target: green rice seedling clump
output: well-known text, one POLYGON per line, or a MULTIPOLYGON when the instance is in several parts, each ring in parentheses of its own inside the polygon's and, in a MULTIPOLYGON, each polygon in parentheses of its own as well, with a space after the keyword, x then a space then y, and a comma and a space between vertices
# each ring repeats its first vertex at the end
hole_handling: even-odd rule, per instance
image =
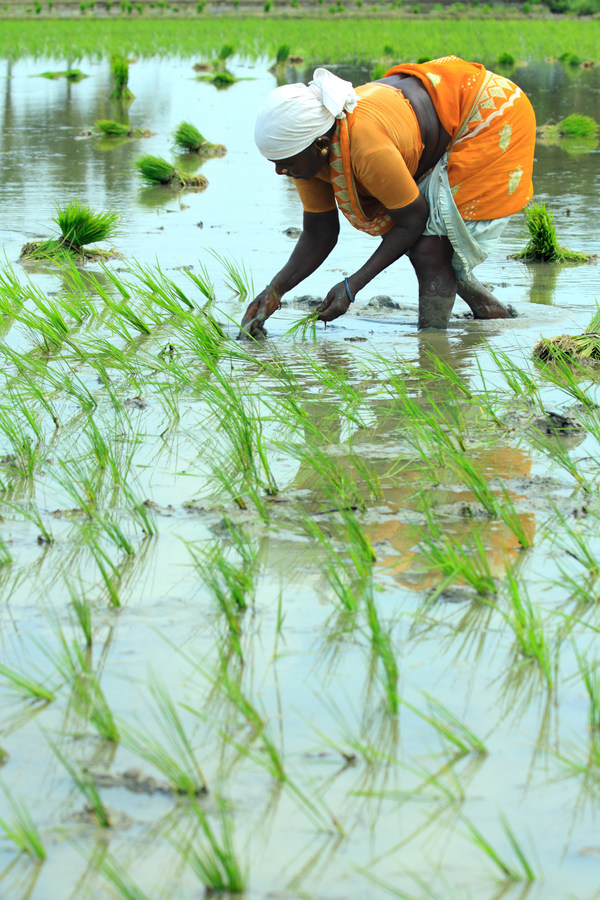
POLYGON ((226 148, 222 145, 214 144, 206 140, 206 139, 192 123, 183 121, 176 129, 173 136, 175 145, 185 151, 214 156, 224 155, 226 148))
POLYGON ((587 137, 595 135, 598 130, 598 124, 593 118, 585 115, 577 114, 571 114, 558 123, 558 127, 562 134, 568 136, 587 137))
POLYGON ((150 184, 168 184, 172 182, 177 174, 175 167, 165 159, 148 154, 146 154, 136 161, 135 164, 143 179, 150 184))
POLYGON ((114 54, 111 57, 111 71, 114 82, 114 88, 111 95, 114 99, 121 100, 133 100, 133 95, 128 87, 129 71, 129 63, 125 56, 114 54))
POLYGON ((282 44, 277 48, 276 55, 276 64, 281 65, 285 64, 289 57, 290 53, 290 44, 282 44))
POLYGON ((58 207, 57 214, 53 219, 59 226, 63 241, 79 249, 89 244, 105 240, 114 236, 120 216, 117 211, 97 212, 75 199, 63 208, 58 207))
POLYGON ((553 213, 545 207, 544 203, 533 205, 525 209, 526 224, 529 235, 529 241, 523 250, 514 256, 515 259, 545 262, 585 262, 589 260, 589 255, 569 250, 559 244, 557 239, 553 213))
POLYGON ((104 134, 108 136, 119 136, 128 135, 130 132, 129 125, 124 123, 120 123, 113 120, 99 120, 94 123, 96 128, 104 134))
POLYGON ((550 338, 544 338, 534 347, 533 354, 535 358, 545 361, 558 359, 575 360, 592 360, 600 361, 600 309, 599 307, 583 334, 574 336, 566 335, 561 335, 550 338))
POLYGON ((29 243, 23 246, 20 258, 43 258, 48 259, 70 253, 91 257, 106 255, 106 251, 84 249, 87 245, 113 237, 117 230, 117 223, 120 218, 119 213, 113 210, 102 212, 95 211, 75 198, 65 207, 57 206, 57 215, 52 219, 60 228, 60 237, 53 239, 29 243))

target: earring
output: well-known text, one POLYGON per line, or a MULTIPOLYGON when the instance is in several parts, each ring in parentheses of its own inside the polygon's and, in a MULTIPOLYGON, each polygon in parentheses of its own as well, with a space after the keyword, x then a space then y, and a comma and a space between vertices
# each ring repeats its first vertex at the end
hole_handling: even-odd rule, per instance
POLYGON ((286 175, 288 174, 288 170, 286 169, 282 169, 282 174, 286 175))
POLYGON ((321 150, 321 154, 322 156, 326 156, 328 153, 328 148, 324 147, 321 150))

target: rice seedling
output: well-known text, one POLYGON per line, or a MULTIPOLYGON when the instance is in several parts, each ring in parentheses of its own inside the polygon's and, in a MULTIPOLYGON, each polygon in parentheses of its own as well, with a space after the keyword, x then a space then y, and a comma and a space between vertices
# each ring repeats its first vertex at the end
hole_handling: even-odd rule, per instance
POLYGON ((196 285, 207 300, 209 304, 214 302, 216 298, 215 288, 213 283, 204 264, 198 264, 199 273, 197 274, 187 269, 185 271, 185 276, 191 280, 196 285))
POLYGON ((5 784, 0 781, 0 786, 9 804, 12 815, 10 820, 0 817, 0 826, 6 837, 12 841, 19 851, 27 854, 34 860, 41 863, 47 855, 42 839, 29 810, 23 800, 10 793, 5 784))
POLYGON ((426 527, 411 525, 411 530, 418 544, 418 549, 427 568, 439 572, 443 580, 433 593, 432 600, 452 582, 457 581, 469 584, 481 597, 496 593, 498 589, 490 568, 486 552, 479 535, 474 530, 468 542, 441 529, 430 509, 425 508, 426 527))
POLYGON ((173 134, 173 139, 176 146, 180 149, 189 152, 194 152, 206 156, 221 156, 225 154, 226 150, 225 146, 211 143, 204 137, 194 125, 185 121, 178 125, 173 134))
POLYGON ((108 856, 105 845, 100 852, 94 859, 94 865, 98 870, 124 900, 154 900, 151 896, 143 891, 132 878, 127 869, 123 867, 114 859, 108 856))
POLYGON ((146 154, 134 162, 144 181, 150 185, 168 185, 176 189, 193 188, 204 190, 208 184, 206 177, 200 174, 196 176, 183 173, 175 168, 173 164, 162 158, 148 154, 146 154))
POLYGON ((44 703, 48 703, 53 701, 57 698, 55 692, 46 687, 39 681, 35 680, 0 663, 0 676, 4 681, 4 685, 21 696, 34 701, 40 701, 44 703))
POLYGON ((588 723, 591 733, 597 733, 600 729, 600 681, 599 660, 594 660, 591 664, 585 655, 579 651, 574 640, 572 644, 577 661, 578 669, 587 692, 589 700, 588 713, 588 723))
POLYGON ((110 59, 111 74, 112 74, 114 86, 110 96, 121 103, 133 101, 134 97, 128 86, 129 76, 129 63, 126 57, 119 54, 113 53, 110 59))
POLYGON ((309 331, 311 340, 316 341, 316 326, 318 319, 318 313, 314 312, 309 314, 296 322, 284 333, 283 338, 291 337, 295 340, 297 339, 299 334, 301 340, 305 340, 307 333, 309 331))
POLYGON ((189 736, 173 701, 165 686, 159 681, 155 674, 151 673, 149 685, 151 694, 155 704, 153 712, 155 720, 164 733, 165 743, 161 742, 150 730, 122 725, 122 742, 130 750, 153 765, 167 778, 175 793, 191 796, 207 793, 207 785, 189 736))
POLYGON ((536 662, 543 676, 548 688, 552 689, 556 679, 557 656, 552 652, 540 613, 530 599, 524 586, 520 585, 512 571, 507 570, 508 595, 509 607, 506 611, 500 607, 496 607, 514 633, 519 654, 526 659, 536 662))
POLYGON ((97 824, 102 828, 111 828, 112 824, 110 814, 102 800, 91 773, 76 762, 63 754, 55 743, 47 739, 51 748, 74 782, 82 795, 97 824))
POLYGON ((83 650, 76 642, 69 643, 59 625, 56 631, 59 648, 55 650, 40 644, 40 649, 54 665, 71 689, 71 702, 77 714, 92 724, 100 736, 108 742, 115 744, 120 740, 119 730, 98 678, 92 667, 90 652, 83 650))
POLYGON ((525 209, 526 226, 529 234, 529 241, 523 250, 513 255, 515 259, 527 261, 550 262, 589 262, 589 254, 569 250, 558 243, 553 213, 545 207, 545 203, 531 205, 525 209))
POLYGON ((461 819, 468 829, 473 844, 485 854, 494 864, 508 881, 520 881, 533 882, 539 877, 536 873, 534 868, 528 859, 522 846, 514 833, 505 817, 501 815, 501 820, 504 832, 507 838, 519 864, 519 869, 504 859, 476 826, 463 814, 461 819))
POLYGON ((443 738, 455 747, 461 754, 474 753, 482 755, 488 754, 484 742, 444 705, 439 701, 423 690, 423 695, 426 700, 428 708, 427 712, 409 702, 403 697, 401 703, 433 727, 441 738, 443 738))
POLYGON ((79 591, 72 585, 70 581, 66 580, 66 585, 70 598, 71 605, 76 621, 80 628, 85 641, 86 647, 91 648, 93 639, 92 622, 92 612, 90 604, 85 594, 81 585, 79 591))
POLYGON ((233 820, 227 803, 221 796, 215 797, 218 811, 219 832, 212 826, 207 815, 195 798, 190 800, 190 808, 195 819, 199 824, 203 839, 192 838, 183 849, 183 857, 203 886, 207 895, 223 893, 230 894, 241 894, 246 889, 248 880, 244 865, 240 863, 234 844, 233 835, 233 820))
POLYGON ((484 508, 488 515, 494 518, 501 518, 517 539, 522 548, 528 548, 532 546, 532 539, 528 530, 524 527, 523 522, 516 510, 512 499, 506 487, 502 484, 498 489, 502 495, 502 503, 488 483, 484 471, 471 458, 449 447, 445 452, 449 467, 454 470, 484 508))
POLYGON ((239 640, 241 633, 241 615, 248 607, 253 598, 255 586, 256 551, 240 529, 227 521, 227 528, 240 557, 241 566, 231 562, 218 543, 207 549, 185 542, 189 552, 205 586, 209 591, 223 614, 228 626, 230 636, 238 656, 243 657, 239 640))
POLYGON ((397 715, 400 701, 398 694, 398 679, 399 675, 396 657, 391 638, 390 633, 384 630, 380 622, 376 605, 372 594, 368 592, 366 599, 367 619, 371 634, 372 649, 381 662, 383 669, 383 676, 382 680, 389 711, 393 716, 397 715))
MULTIPOLYGON (((113 210, 105 212, 96 212, 75 198, 64 207, 57 206, 57 214, 53 219, 60 229, 60 237, 24 245, 21 251, 21 259, 39 259, 66 258, 65 254, 71 253, 77 256, 99 257, 108 253, 95 248, 91 250, 86 246, 92 243, 109 239, 116 233, 120 214, 113 210)), ((50 307, 56 310, 56 304, 52 305, 47 301, 50 307)))
POLYGON ((221 265, 224 270, 224 280, 227 287, 229 288, 242 299, 249 295, 254 295, 254 284, 251 274, 247 272, 244 262, 235 262, 232 258, 221 255, 212 249, 210 253, 221 265))

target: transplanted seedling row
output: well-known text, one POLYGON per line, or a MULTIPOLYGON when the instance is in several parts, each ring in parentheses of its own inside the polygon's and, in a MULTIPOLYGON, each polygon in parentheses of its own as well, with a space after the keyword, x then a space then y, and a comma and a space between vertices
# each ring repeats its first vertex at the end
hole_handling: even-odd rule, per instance
MULTIPOLYGON (((67 266, 52 297, 7 268, 0 274, 0 305, 12 322, 0 346, 5 362, 0 438, 4 554, 0 571, 3 585, 15 584, 10 607, 20 616, 19 597, 33 582, 50 585, 47 626, 25 620, 0 672, 0 701, 21 704, 16 730, 32 728, 31 713, 46 733, 39 751, 55 774, 48 796, 49 808, 88 809, 87 832, 68 818, 62 830, 77 835, 98 896, 107 882, 122 896, 158 896, 152 876, 129 864, 119 814, 128 784, 146 789, 145 807, 168 812, 143 839, 169 872, 169 891, 188 870, 210 891, 241 891, 263 864, 250 847, 268 845, 276 830, 307 843, 309 856, 326 842, 332 863, 349 876, 389 884, 397 866, 426 875, 412 848, 434 849, 443 875, 449 853, 465 852, 492 897, 496 880, 529 882, 543 874, 517 812, 482 817, 473 773, 498 764, 497 730, 510 739, 502 703, 484 726, 459 677, 455 693, 427 680, 426 670, 454 672, 464 652, 491 697, 504 698, 512 716, 537 721, 540 700, 566 715, 572 694, 583 694, 581 747, 570 747, 566 718, 552 772, 563 771, 594 791, 598 784, 596 663, 590 647, 598 588, 597 541, 595 392, 568 368, 540 369, 484 347, 488 368, 468 374, 433 353, 415 365, 395 355, 351 350, 330 358, 317 346, 292 341, 261 352, 231 339, 232 325, 220 311, 207 264, 172 278, 156 267, 131 264, 118 273, 106 267, 93 274, 67 266), (507 451, 546 462, 554 476, 534 504, 501 459, 507 451), (383 858, 364 855, 366 822, 382 840, 399 810, 421 824, 404 849, 383 841, 383 858), (154 604, 147 573, 161 569, 163 601, 187 611, 185 641, 170 614, 160 618, 165 645, 144 619, 154 604), (556 393, 565 423, 574 402, 587 401, 580 418, 591 451, 582 465, 556 410, 556 393), (111 855, 97 855, 94 848, 97 830, 112 830, 111 855), (166 479, 173 485, 168 508, 153 491, 166 479), (561 547, 560 567, 547 567, 547 553, 561 547), (136 644, 127 643, 124 623, 135 620, 136 644), (276 704, 275 672, 282 680, 284 703, 276 704), (539 602, 545 588, 558 603, 539 602), (542 586, 528 584, 528 565, 542 586), (159 658, 148 673, 148 652, 159 658)), ((37 858, 57 854, 55 818, 11 789, 0 813, 4 844, 37 858)), ((14 753, 11 734, 0 734, 6 785, 34 762, 14 753)), ((251 276, 237 263, 212 257, 241 296, 251 276)), ((299 886, 310 877, 311 866, 294 851, 285 868, 299 886)))

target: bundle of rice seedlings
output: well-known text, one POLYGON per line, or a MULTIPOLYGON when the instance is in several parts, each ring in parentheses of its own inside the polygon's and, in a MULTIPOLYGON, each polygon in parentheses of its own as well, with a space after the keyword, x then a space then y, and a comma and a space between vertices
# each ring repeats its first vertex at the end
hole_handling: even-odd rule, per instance
POLYGON ((585 115, 577 114, 571 114, 559 122, 557 126, 561 134, 565 136, 570 136, 585 137, 594 136, 598 130, 598 125, 593 118, 585 115))
POLYGON ((209 183, 203 175, 194 176, 185 174, 176 169, 173 164, 162 158, 146 154, 135 162, 136 167, 147 184, 154 185, 169 185, 176 188, 195 188, 202 191, 209 183))
POLYGON ((276 55, 276 65, 282 65, 286 63, 289 57, 290 53, 290 46, 287 44, 282 44, 277 48, 276 55))
POLYGON ((218 59, 224 62, 226 60, 235 52, 234 46, 230 44, 224 44, 221 48, 218 54, 218 59))
POLYGON ((154 133, 147 129, 133 128, 127 123, 122 123, 111 120, 99 120, 94 123, 94 127, 103 134, 106 138, 117 137, 133 138, 142 137, 148 137, 154 133))
POLYGON ((550 338, 542 338, 534 348, 533 356, 543 361, 550 361, 561 358, 576 361, 600 361, 600 306, 583 334, 574 336, 566 335, 561 335, 550 338))
POLYGON ((237 79, 231 73, 226 70, 216 72, 210 80, 212 84, 219 88, 226 88, 235 83, 237 79))
POLYGON ((107 136, 126 136, 130 134, 130 129, 128 124, 117 122, 113 120, 99 120, 94 123, 95 128, 97 129, 107 136))
POLYGON ((121 55, 113 54, 111 57, 111 70, 114 82, 114 88, 111 97, 122 101, 133 100, 134 96, 128 87, 129 69, 129 63, 127 59, 121 55))
POLYGON ((184 151, 200 153, 206 155, 224 155, 226 148, 222 145, 218 145, 208 142, 195 126, 188 122, 183 121, 176 129, 173 135, 175 145, 184 151))
POLYGON ((521 260, 549 262, 587 262, 591 257, 587 254, 571 251, 559 244, 557 239, 553 213, 545 207, 544 203, 533 205, 525 209, 526 224, 529 235, 529 241, 521 252, 513 255, 513 258, 521 260))
POLYGON ((51 220, 59 226, 60 237, 27 244, 21 249, 21 258, 47 259, 69 253, 90 258, 107 255, 106 251, 83 249, 89 244, 109 239, 115 235, 120 214, 116 211, 98 212, 75 199, 64 207, 57 206, 57 215, 51 220))

